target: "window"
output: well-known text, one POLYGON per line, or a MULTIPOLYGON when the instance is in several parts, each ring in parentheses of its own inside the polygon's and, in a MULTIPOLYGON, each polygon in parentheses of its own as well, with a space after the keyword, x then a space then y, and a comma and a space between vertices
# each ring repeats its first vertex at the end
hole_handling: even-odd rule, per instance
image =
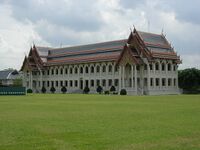
POLYGON ((66 79, 65 84, 66 88, 68 85, 68 81, 66 79))
POLYGON ((94 73, 94 68, 95 67, 91 66, 90 71, 92 73, 94 73))
POLYGON ((156 86, 159 86, 159 78, 156 78, 156 86))
POLYGON ((162 63, 162 71, 165 71, 165 65, 166 64, 162 63))
POLYGON ((168 71, 171 71, 171 64, 168 64, 168 71))
POLYGON ((91 87, 94 87, 94 80, 91 80, 91 87))
POLYGON ((79 73, 78 72, 78 68, 76 66, 75 70, 75 74, 79 73))
POLYGON ((60 85, 62 88, 63 85, 63 81, 60 81, 60 85))
POLYGON ((105 86, 106 86, 106 80, 104 78, 102 81, 102 85, 105 86))
POLYGON ((178 86, 176 84, 176 79, 174 79, 174 86, 178 86))
POLYGON ((112 86, 112 79, 109 79, 109 86, 112 86))
POLYGON ((73 69, 71 67, 70 69, 70 74, 74 73, 73 72, 73 69))
POLYGON ((68 74, 68 68, 65 68, 65 74, 68 74))
POLYGON ((147 70, 147 64, 144 65, 144 70, 147 70))
POLYGON ((63 69, 61 67, 60 72, 61 76, 63 73, 63 69))
POLYGON ((83 67, 80 67, 80 73, 83 74, 83 67))
POLYGON ((159 69, 159 63, 156 63, 155 65, 157 72, 159 69))
POLYGON ((171 79, 169 77, 168 82, 168 86, 171 86, 171 79))
POLYGON ((73 85, 73 81, 71 79, 70 81, 70 87, 74 86, 73 85))
POLYGON ((53 76, 54 74, 54 70, 52 68, 51 73, 53 76))
POLYGON ((102 73, 103 71, 105 74, 106 70, 106 66, 104 65, 102 69, 102 73))
POLYGON ((152 64, 149 64, 150 70, 153 70, 153 68, 152 64))
POLYGON ((88 73, 88 67, 86 65, 85 69, 85 73, 88 73))
POLYGON ((96 80, 97 86, 100 86, 100 80, 96 80))
POLYGON ((51 81, 51 87, 54 87, 54 81, 51 81))
POLYGON ((138 65, 137 64, 136 68, 139 72, 140 69, 140 66, 138 65))
POLYGON ((56 81, 56 87, 58 87, 58 81, 56 81))
POLYGON ((115 66, 115 72, 118 72, 119 68, 118 66, 115 66))
POLYGON ((47 87, 49 87, 50 83, 49 85, 49 81, 47 81, 47 87))
POLYGON ((115 82, 115 86, 118 86, 119 81, 120 80, 116 79, 113 81, 115 82))
POLYGON ((109 65, 109 71, 111 74, 112 70, 112 65, 109 65))
POLYGON ((56 69, 56 75, 58 75, 58 69, 56 69))
POLYGON ((75 87, 78 87, 78 82, 79 81, 75 80, 75 87))
POLYGON ((174 68, 174 71, 176 71, 177 67, 175 64, 173 68, 174 68))
POLYGON ((100 66, 97 66, 96 68, 96 72, 99 73, 100 71, 100 66))
POLYGON ((47 75, 51 74, 50 73, 49 69, 48 71, 47 69, 47 75))
POLYGON ((162 78, 162 86, 166 86, 166 82, 165 78, 162 78))
POLYGON ((153 86, 153 78, 151 78, 150 81, 150 86, 153 86))
POLYGON ((42 84, 43 87, 45 87, 45 81, 43 81, 42 84))

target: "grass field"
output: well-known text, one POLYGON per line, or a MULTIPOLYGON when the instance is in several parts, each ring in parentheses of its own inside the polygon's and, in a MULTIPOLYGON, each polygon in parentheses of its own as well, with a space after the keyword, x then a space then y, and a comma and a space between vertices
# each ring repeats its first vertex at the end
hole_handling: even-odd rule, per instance
POLYGON ((63 95, 59 94, 51 95, 39 95, 15 96, 0 96, 0 149, 3 150, 86 150, 156 150, 195 150, 200 149, 200 95, 157 96, 116 96, 94 95, 63 95))

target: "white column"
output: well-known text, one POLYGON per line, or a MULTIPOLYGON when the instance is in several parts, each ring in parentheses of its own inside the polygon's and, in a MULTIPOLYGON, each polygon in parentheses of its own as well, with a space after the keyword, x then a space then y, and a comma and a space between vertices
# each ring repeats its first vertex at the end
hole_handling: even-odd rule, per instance
POLYGON ((122 72, 123 70, 122 77, 122 87, 125 88, 125 68, 126 67, 122 66, 122 72))
POLYGON ((133 76, 134 72, 133 65, 131 65, 131 83, 132 89, 134 89, 134 85, 133 78, 134 74, 133 76))
POLYGON ((137 69, 135 64, 134 66, 134 70, 135 82, 135 90, 137 94, 137 69))
POLYGON ((33 82, 32 75, 32 71, 30 71, 30 89, 34 90, 33 89, 33 85, 32 87, 33 82))
POLYGON ((122 83, 121 78, 122 78, 121 71, 122 69, 120 65, 119 68, 119 92, 120 92, 122 87, 120 86, 122 86, 121 81, 122 83))
POLYGON ((148 63, 147 66, 147 89, 149 93, 150 87, 150 67, 148 63))

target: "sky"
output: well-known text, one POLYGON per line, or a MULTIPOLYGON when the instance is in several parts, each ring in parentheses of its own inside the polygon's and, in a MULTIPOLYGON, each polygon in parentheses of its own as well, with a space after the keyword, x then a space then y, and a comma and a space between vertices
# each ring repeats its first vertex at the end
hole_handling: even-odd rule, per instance
POLYGON ((28 53, 33 43, 38 46, 60 47, 98 42, 128 38, 129 35, 134 26, 137 30, 161 34, 163 32, 176 51, 181 56, 182 64, 178 67, 181 69, 192 67, 200 68, 200 0, 193 0, 191 1, 185 0, 131 0, 53 0, 0 0, 0 70, 8 68, 20 69, 24 58, 28 53))

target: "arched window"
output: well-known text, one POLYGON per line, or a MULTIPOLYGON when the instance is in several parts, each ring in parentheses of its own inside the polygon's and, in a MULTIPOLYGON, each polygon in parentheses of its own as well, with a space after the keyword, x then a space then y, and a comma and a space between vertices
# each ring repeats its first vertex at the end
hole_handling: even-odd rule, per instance
POLYGON ((86 66, 85 69, 85 73, 88 73, 88 66, 86 66))
POLYGON ((100 66, 97 66, 96 68, 96 72, 99 73, 100 71, 100 66))
POLYGON ((94 66, 91 66, 90 71, 92 73, 94 73, 94 66))
POLYGON ((80 73, 83 74, 83 67, 80 67, 80 73))
POLYGON ((112 67, 113 69, 112 65, 109 65, 109 72, 112 72, 112 67))
POLYGON ((168 67, 168 71, 171 71, 171 64, 169 62, 168 67))
POLYGON ((102 69, 102 73, 103 71, 105 74, 106 70, 106 66, 104 65, 102 69))
POLYGON ((63 73, 63 69, 61 67, 60 72, 61 76, 63 73))
POLYGON ((155 67, 158 72, 159 68, 159 63, 156 63, 155 66, 155 67))
POLYGON ((75 74, 79 73, 78 72, 78 68, 76 66, 75 68, 75 74))
POLYGON ((68 68, 65 68, 65 74, 68 74, 68 68))
POLYGON ((56 75, 58 75, 58 69, 56 69, 56 75))
POLYGON ((74 73, 73 72, 73 69, 71 67, 70 69, 70 74, 74 73))
POLYGON ((166 64, 162 63, 162 71, 165 71, 165 65, 166 64))

